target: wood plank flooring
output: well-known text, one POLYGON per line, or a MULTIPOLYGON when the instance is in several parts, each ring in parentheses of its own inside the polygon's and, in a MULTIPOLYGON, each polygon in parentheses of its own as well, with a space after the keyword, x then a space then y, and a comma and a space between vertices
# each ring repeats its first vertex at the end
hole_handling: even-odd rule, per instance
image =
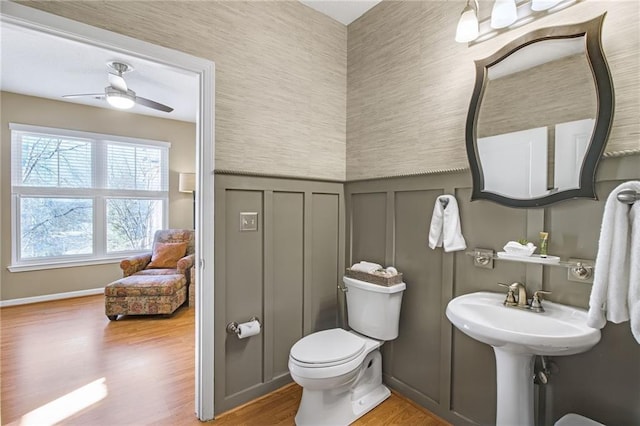
MULTIPOLYGON (((125 317, 115 322, 109 321, 104 314, 104 300, 101 295, 11 307, 0 308, 1 353, 0 418, 3 425, 125 425, 201 425, 194 413, 194 329, 194 308, 182 307, 171 318, 140 316, 125 317)), ((292 384, 223 415, 210 423, 216 425, 293 425, 302 388, 292 384)), ((448 425, 445 422, 400 396, 394 395, 354 424, 359 425, 448 425)))

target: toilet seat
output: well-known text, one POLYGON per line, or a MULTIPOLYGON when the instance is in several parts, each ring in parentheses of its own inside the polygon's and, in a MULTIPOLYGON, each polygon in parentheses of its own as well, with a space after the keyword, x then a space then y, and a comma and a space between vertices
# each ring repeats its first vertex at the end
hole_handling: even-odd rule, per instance
POLYGON ((310 368, 322 368, 340 365, 348 363, 361 355, 365 349, 365 339, 339 328, 317 332, 306 336, 293 345, 290 352, 290 358, 299 366, 310 368))

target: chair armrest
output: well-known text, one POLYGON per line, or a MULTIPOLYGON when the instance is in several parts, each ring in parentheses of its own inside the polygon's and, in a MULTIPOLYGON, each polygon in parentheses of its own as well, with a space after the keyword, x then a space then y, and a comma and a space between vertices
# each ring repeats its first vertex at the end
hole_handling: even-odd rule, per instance
POLYGON ((187 275, 188 272, 190 268, 194 265, 195 260, 195 256, 196 255, 192 254, 184 257, 180 259, 177 263, 177 268, 178 272, 187 275))
POLYGON ((144 269, 149 263, 151 261, 152 253, 145 253, 133 256, 123 259, 120 263, 120 267, 123 272, 123 277, 126 277, 144 269))

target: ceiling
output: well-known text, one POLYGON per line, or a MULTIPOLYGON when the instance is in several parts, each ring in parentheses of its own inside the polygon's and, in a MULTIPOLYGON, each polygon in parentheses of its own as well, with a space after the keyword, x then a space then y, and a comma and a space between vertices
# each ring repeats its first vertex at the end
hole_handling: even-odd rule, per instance
POLYGON ((382 0, 298 0, 302 3, 328 16, 345 25, 348 25, 379 3, 382 0))
POLYGON ((101 48, 9 24, 4 23, 0 28, 0 54, 1 58, 0 79, 0 89, 4 91, 106 108, 109 107, 105 100, 92 98, 64 99, 62 95, 77 94, 104 93, 104 88, 109 86, 107 62, 117 60, 132 65, 134 70, 123 75, 127 84, 137 95, 173 107, 174 111, 167 113, 136 105, 129 112, 191 122, 195 122, 198 108, 199 82, 196 74, 124 54, 117 54, 101 48))
MULTIPOLYGON (((134 69, 124 75, 127 85, 136 95, 173 107, 174 111, 167 113, 137 105, 128 111, 135 113, 191 122, 195 122, 197 116, 199 84, 195 74, 128 55, 114 52, 94 46, 6 23, 0 26, 0 90, 4 91, 105 108, 110 108, 105 100, 90 97, 67 99, 61 96, 72 94, 91 94, 104 93, 105 87, 109 86, 107 62, 116 60, 131 65, 134 69)), ((346 25, 352 22, 381 1, 379 0, 299 0, 304 4, 346 25)))

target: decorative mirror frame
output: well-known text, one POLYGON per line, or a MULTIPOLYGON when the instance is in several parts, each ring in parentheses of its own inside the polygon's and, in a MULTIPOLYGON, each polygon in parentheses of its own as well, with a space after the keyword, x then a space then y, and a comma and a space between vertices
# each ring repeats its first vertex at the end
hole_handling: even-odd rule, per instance
POLYGON ((606 12, 597 18, 578 24, 537 29, 514 40, 487 58, 475 61, 476 69, 476 78, 467 118, 465 132, 467 153, 473 182, 471 201, 485 199, 511 207, 542 207, 559 201, 576 198, 589 198, 597 201, 595 190, 595 173, 605 148, 612 124, 614 111, 614 90, 609 68, 602 49, 601 32, 606 12), (585 37, 586 56, 594 78, 597 100, 597 114, 593 132, 580 174, 580 188, 561 191, 541 197, 528 199, 516 199, 490 192, 484 190, 484 179, 480 162, 476 134, 479 112, 486 87, 488 83, 488 68, 523 48, 534 43, 546 40, 585 37))

